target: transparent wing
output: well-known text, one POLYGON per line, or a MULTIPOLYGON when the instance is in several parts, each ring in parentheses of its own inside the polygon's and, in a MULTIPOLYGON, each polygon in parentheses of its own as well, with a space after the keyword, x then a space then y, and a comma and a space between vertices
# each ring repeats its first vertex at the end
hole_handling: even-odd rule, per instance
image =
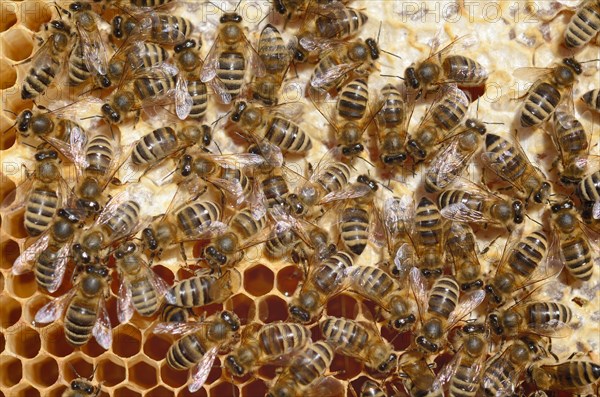
POLYGON ((354 183, 339 191, 335 191, 331 192, 326 195, 320 200, 320 204, 324 204, 329 203, 334 201, 345 200, 362 197, 366 195, 372 191, 366 184, 360 183, 354 183))
POLYGON ((36 314, 33 323, 34 327, 36 323, 41 323, 43 324, 52 322, 57 320, 62 317, 63 312, 70 301, 77 291, 77 287, 74 287, 71 291, 60 297, 54 299, 44 306, 38 310, 36 314))
POLYGON ((204 63, 200 73, 200 79, 203 83, 207 83, 215 78, 218 66, 218 60, 221 52, 220 48, 221 44, 221 40, 220 36, 217 36, 211 48, 204 61, 204 63))
POLYGON ((413 267, 409 273, 409 284, 410 286, 418 306, 421 318, 427 309, 428 302, 427 291, 427 282, 421 272, 417 267, 413 267))
POLYGON ((513 75, 516 79, 528 81, 533 82, 541 79, 547 76, 552 72, 553 68, 524 67, 514 69, 513 75))
POLYGON ((197 332, 208 324, 204 322, 170 322, 168 323, 158 323, 153 330, 154 333, 159 334, 185 335, 193 332, 197 332))
POLYGON ((206 82, 218 96, 221 103, 226 104, 230 104, 233 98, 229 92, 228 92, 226 87, 222 81, 215 76, 206 82))
POLYGON ((56 254, 57 256, 55 262, 55 272, 54 277, 52 281, 48 286, 48 292, 52 293, 56 292, 62 283, 67 268, 68 258, 68 254, 70 250, 70 243, 65 243, 58 251, 56 254))
POLYGON ((16 189, 7 194, 2 203, 0 209, 3 213, 8 214, 16 211, 22 208, 26 205, 29 195, 33 187, 35 180, 35 176, 28 178, 17 186, 16 189))
POLYGON ((482 212, 469 208, 466 204, 462 203, 455 203, 447 206, 441 209, 440 213, 442 216, 451 220, 462 222, 483 222, 487 221, 487 220, 482 212))
POLYGON ((189 392, 196 392, 203 386, 207 379, 214 362, 218 354, 218 346, 213 346, 203 355, 202 359, 198 365, 194 369, 192 377, 192 383, 188 386, 189 392))
POLYGON ((394 259, 394 266, 397 270, 397 278, 403 279, 408 274, 409 270, 417 264, 416 253, 413 246, 408 243, 403 243, 397 250, 394 259))
POLYGON ((549 337, 560 338, 567 338, 573 333, 573 329, 566 323, 555 319, 547 322, 541 323, 543 324, 531 323, 527 324, 527 328, 532 332, 541 335, 549 337))
POLYGON ((120 323, 127 323, 132 317, 134 312, 134 308, 132 298, 132 292, 129 284, 127 280, 125 280, 125 276, 121 275, 122 280, 119 286, 118 296, 117 301, 117 315, 120 323))
POLYGON ((358 62, 350 63, 334 65, 329 68, 323 73, 318 76, 313 75, 310 81, 310 85, 314 88, 324 88, 336 80, 342 77, 351 71, 357 68, 362 63, 358 62))
POLYGON ((40 253, 47 248, 50 237, 49 232, 46 232, 24 251, 23 251, 15 261, 12 268, 12 273, 15 275, 19 275, 29 271, 32 269, 40 253))
POLYGON ((96 22, 95 23, 91 30, 87 30, 78 23, 77 26, 81 45, 86 66, 90 71, 94 70, 101 75, 106 75, 108 71, 108 58, 106 49, 96 22))
POLYGON ((193 100, 191 96, 188 91, 187 81, 181 74, 177 76, 176 85, 174 96, 175 96, 175 101, 176 113, 179 119, 184 120, 188 117, 191 111, 193 104, 193 100))
POLYGON ((485 298, 486 294, 483 290, 477 290, 463 295, 459 303, 455 310, 452 313, 449 318, 449 324, 454 324, 469 314, 482 303, 485 298))
POLYGON ((383 217, 384 223, 391 236, 395 238, 411 232, 414 224, 415 210, 414 201, 412 195, 404 195, 400 197, 393 197, 386 199, 384 204, 383 217))
POLYGON ((92 333, 99 345, 103 347, 104 349, 109 350, 112 344, 112 329, 110 321, 106 307, 105 302, 103 298, 99 299, 97 319, 92 330, 92 333))
POLYGON ((451 183, 455 178, 455 176, 460 175, 468 163, 474 152, 467 152, 459 150, 459 138, 457 137, 443 150, 437 153, 427 172, 426 178, 434 180, 436 187, 443 189, 451 183))
POLYGON ((444 366, 437 375, 432 385, 432 390, 439 390, 444 388, 444 387, 451 379, 455 374, 460 365, 462 353, 464 355, 463 348, 460 348, 454 355, 451 361, 445 364, 444 366))

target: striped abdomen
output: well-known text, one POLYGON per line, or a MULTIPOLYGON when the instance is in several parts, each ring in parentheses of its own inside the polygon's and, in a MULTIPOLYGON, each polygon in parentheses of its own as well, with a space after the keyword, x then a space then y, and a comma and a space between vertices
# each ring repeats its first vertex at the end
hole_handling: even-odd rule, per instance
POLYGON ((540 388, 554 390, 566 390, 581 389, 596 382, 600 379, 600 365, 594 363, 589 361, 575 360, 570 360, 559 364, 549 365, 543 365, 533 369, 532 374, 534 379, 540 388))
POLYGON ((451 276, 442 276, 435 281, 429 295, 428 308, 427 312, 436 314, 446 319, 448 319, 450 315, 455 309, 457 305, 459 296, 459 286, 455 279, 451 276))
POLYGON ((68 342, 76 346, 85 345, 92 335, 92 330, 97 320, 98 300, 76 295, 69 304, 65 312, 64 325, 65 336, 68 342))
POLYGON ((200 202, 197 202, 187 205, 176 213, 176 218, 180 229, 186 238, 194 238, 201 233, 206 231, 210 227, 212 223, 220 219, 220 208, 214 203, 207 201, 200 202))
POLYGON ((258 334, 259 347, 264 355, 263 360, 269 360, 281 356, 307 344, 311 338, 310 331, 305 327, 299 324, 291 323, 276 323, 263 326, 258 334))
POLYGON ((361 11, 350 8, 335 7, 330 11, 319 16, 316 20, 317 36, 322 38, 331 39, 335 38, 340 39, 347 38, 357 33, 367 21, 368 19, 367 15, 361 11))
POLYGON ((231 95, 232 98, 239 96, 243 82, 246 68, 246 62, 243 54, 239 52, 235 52, 223 51, 218 59, 218 65, 216 75, 224 84, 227 92, 231 95))
POLYGON ((114 150, 111 141, 108 137, 101 135, 97 135, 88 142, 85 151, 85 156, 87 164, 85 171, 101 175, 107 175, 114 159, 114 150))
POLYGON ((565 45, 569 48, 574 48, 581 47, 590 42, 595 35, 600 31, 600 1, 596 0, 584 0, 584 1, 577 11, 572 17, 566 29, 564 35, 565 45))
POLYGON ((50 292, 53 292, 57 289, 53 286, 56 284, 57 272, 57 267, 58 253, 61 247, 60 246, 56 247, 49 243, 49 247, 41 252, 37 258, 34 270, 36 281, 38 284, 50 292))
POLYGON ((39 184, 30 192, 26 206, 24 217, 24 226, 30 236, 38 236, 48 229, 56 212, 59 205, 59 199, 56 185, 53 189, 53 184, 39 184))
POLYGON ((339 116, 348 120, 359 120, 364 117, 368 104, 368 86, 366 80, 361 78, 357 78, 346 84, 342 89, 339 94, 337 105, 337 111, 339 116))
POLYGON ((257 48, 257 52, 265 67, 266 72, 270 74, 276 74, 283 73, 288 67, 289 56, 290 52, 283 39, 279 31, 272 25, 268 24, 263 29, 260 36, 257 48))
POLYGON ((577 193, 581 200, 585 202, 595 202, 600 201, 600 169, 585 178, 578 184, 577 189, 577 193))
POLYGON ((449 55, 443 59, 442 66, 446 79, 456 83, 460 86, 475 87, 485 84, 487 78, 487 74, 481 64, 470 58, 459 55, 449 55))
POLYGON ((419 202, 416 210, 415 219, 415 228, 421 245, 430 247, 440 245, 443 239, 444 221, 436 205, 426 197, 423 197, 419 202))
POLYGON ((84 59, 83 48, 80 41, 78 39, 77 42, 73 48, 69 56, 68 64, 69 66, 68 71, 69 81, 69 85, 73 86, 77 86, 85 82, 91 75, 90 71, 88 69, 84 59))
POLYGON ((515 274, 523 279, 527 279, 532 274, 542 261, 546 255, 548 247, 548 242, 545 234, 541 231, 534 231, 534 232, 526 236, 517 243, 507 259, 507 263, 515 274))
POLYGON ((261 186, 266 199, 267 200, 268 208, 272 208, 276 205, 281 205, 285 204, 285 199, 289 191, 288 185, 284 178, 280 175, 276 175, 265 179, 261 182, 261 186))
POLYGON ((309 136, 298 125, 291 121, 278 116, 273 116, 268 126, 264 136, 267 140, 279 147, 285 151, 301 153, 307 153, 312 147, 312 142, 309 136))
POLYGON ((208 104, 208 95, 206 85, 199 80, 193 80, 187 82, 187 90, 192 99, 192 107, 190 113, 187 117, 195 120, 203 118, 206 113, 208 104))
POLYGON ((532 328, 541 327, 539 328, 547 327, 548 324, 561 322, 564 323, 569 323, 572 317, 572 310, 567 306, 558 302, 535 302, 527 305, 525 310, 526 312, 526 323, 532 328))
POLYGON ((177 150, 178 146, 178 140, 174 129, 170 127, 163 127, 156 129, 142 137, 135 146, 132 152, 132 162, 138 165, 151 163, 165 158, 177 150))
POLYGON ((214 279, 211 277, 197 276, 181 281, 170 288, 167 294, 169 297, 173 297, 173 304, 181 307, 190 308, 203 306, 212 303, 214 300, 211 293, 211 289, 214 284, 214 279))
POLYGON ((140 315, 145 316, 150 316, 158 311, 160 304, 160 299, 154 286, 148 277, 141 277, 131 281, 130 285, 132 296, 132 302, 133 306, 140 315))
POLYGON ((321 325, 321 331, 326 339, 338 348, 351 352, 355 355, 364 349, 367 344, 369 339, 369 335, 363 327, 353 321, 342 318, 329 317, 321 325))
POLYGON ((199 362, 200 362, 204 354, 207 350, 203 344, 199 335, 194 333, 185 336, 179 340, 168 349, 166 360, 170 367, 177 370, 184 370, 192 367, 199 362))
POLYGON ((519 150, 510 142, 498 135, 488 133, 486 137, 486 150, 489 154, 490 160, 495 166, 503 178, 504 179, 510 181, 518 181, 521 176, 527 171, 529 160, 524 157, 523 153, 519 150))
POLYGON ((563 235, 560 242, 560 249, 567 269, 572 276, 585 282, 591 278, 593 271, 593 263, 590 244, 582 232, 579 230, 578 232, 574 232, 570 235, 563 235))
POLYGON ((308 386, 320 378, 328 371, 334 356, 333 348, 326 342, 322 341, 319 341, 312 344, 302 352, 290 367, 290 372, 297 383, 302 386, 308 386))
POLYGON ((320 267, 316 269, 312 277, 315 285, 325 294, 335 291, 342 281, 345 269, 349 267, 353 266, 353 260, 349 255, 342 251, 338 251, 338 252, 324 261, 320 267))
POLYGON ((582 99, 585 104, 592 109, 597 110, 595 111, 600 111, 600 90, 599 88, 586 92, 582 97, 582 99))
POLYGON ((22 84, 22 88, 21 95, 22 99, 34 99, 39 95, 45 92, 54 79, 61 65, 59 59, 51 56, 47 58, 47 62, 45 65, 30 68, 22 84))
POLYGON ((230 221, 229 226, 233 231, 245 240, 255 235, 259 232, 265 227, 266 223, 266 217, 264 216, 257 220, 252 214, 252 210, 247 208, 241 211, 236 213, 230 221))
POLYGON ((461 357, 460 363, 456 369, 456 372, 450 381, 449 392, 449 397, 474 397, 479 387, 479 383, 481 371, 474 361, 474 359, 465 353, 461 357))
POLYGON ((150 76, 135 79, 133 85, 134 92, 137 97, 142 100, 159 96, 164 95, 169 91, 175 88, 176 82, 176 77, 168 73, 160 72, 157 71, 150 74, 150 76))
POLYGON ((351 277, 352 288, 354 289, 362 295, 376 301, 381 300, 382 297, 386 297, 397 289, 399 288, 394 281, 385 271, 378 267, 370 266, 360 266, 352 272, 351 277))
POLYGON ((541 82, 533 87, 528 94, 523 105, 520 121, 522 127, 529 127, 536 126, 548 120, 558 105, 561 99, 561 93, 551 84, 547 82, 541 82))
POLYGON ((163 44, 176 44, 184 40, 184 36, 188 36, 192 31, 192 26, 191 22, 184 18, 178 16, 162 14, 155 14, 151 16, 152 21, 151 36, 151 40, 163 44))
POLYGON ((342 213, 340 227, 341 237, 344 244, 350 251, 357 255, 360 255, 366 247, 369 236, 369 231, 370 215, 368 211, 361 207, 346 207, 342 213))
POLYGON ((294 246, 296 246, 300 239, 298 235, 290 228, 279 230, 277 228, 273 228, 265 244, 264 248, 267 256, 272 259, 279 259, 287 255, 294 246))
POLYGON ((405 103, 401 93, 396 87, 390 84, 388 84, 382 88, 381 93, 382 100, 381 107, 377 115, 377 120, 380 127, 386 129, 401 126, 404 122, 406 116, 405 107, 405 103))
POLYGON ((453 91, 443 97, 432 109, 432 119, 435 124, 444 131, 449 131, 458 126, 465 116, 468 109, 469 103, 467 98, 459 89, 457 92, 453 91))
POLYGON ((108 240, 113 241, 132 232, 138 222, 140 213, 140 205, 136 202, 132 200, 127 200, 118 206, 115 211, 114 216, 110 217, 104 226, 108 235, 108 240))
POLYGON ((322 188, 328 193, 341 190, 347 186, 349 182, 351 172, 349 166, 344 163, 336 161, 330 164, 321 172, 317 178, 317 181, 322 188))

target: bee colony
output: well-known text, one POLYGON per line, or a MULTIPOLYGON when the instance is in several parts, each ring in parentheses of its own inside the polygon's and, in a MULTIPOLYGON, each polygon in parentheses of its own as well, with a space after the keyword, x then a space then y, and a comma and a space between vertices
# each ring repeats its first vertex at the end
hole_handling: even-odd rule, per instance
POLYGON ((599 1, 428 1, 278 0, 259 2, 136 0, 73 1, 5 0, 0 9, 1 250, 0 275, 0 396, 266 396, 342 395, 347 396, 505 396, 597 394, 600 365, 600 224, 599 1))

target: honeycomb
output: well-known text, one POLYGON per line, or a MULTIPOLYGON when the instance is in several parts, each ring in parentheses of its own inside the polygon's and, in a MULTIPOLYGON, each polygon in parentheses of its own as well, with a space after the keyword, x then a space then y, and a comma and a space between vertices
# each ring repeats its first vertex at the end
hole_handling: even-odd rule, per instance
MULTIPOLYGON (((71 285, 67 282, 52 295, 39 290, 32 273, 13 275, 11 265, 29 244, 21 212, 0 217, 0 396, 15 397, 60 396, 77 374, 87 377, 94 373, 94 383, 101 383, 102 396, 125 397, 151 397, 188 396, 189 372, 172 370, 164 359, 173 338, 151 332, 155 321, 134 315, 130 323, 120 324, 116 315, 118 278, 114 275, 107 305, 113 329, 113 347, 106 352, 94 339, 80 349, 73 348, 65 340, 62 322, 33 326, 32 322, 37 311, 51 299, 67 292, 71 285)), ((523 93, 526 88, 513 78, 512 71, 520 66, 549 65, 558 58, 570 55, 559 43, 562 31, 573 12, 566 10, 550 21, 542 18, 557 3, 512 0, 445 1, 375 0, 351 2, 351 6, 366 11, 370 18, 360 37, 377 37, 381 21, 379 45, 389 53, 383 55, 380 67, 382 75, 399 75, 413 62, 428 55, 430 39, 441 33, 443 42, 467 34, 477 37, 478 44, 464 50, 490 71, 486 92, 479 103, 478 112, 485 120, 503 124, 489 129, 508 132, 514 128, 513 118, 518 102, 504 108, 497 105, 508 89, 523 93)), ((0 14, 0 93, 2 97, 0 116, 0 159, 1 163, 0 194, 2 200, 25 179, 24 165, 31 165, 33 149, 19 144, 14 130, 15 115, 32 106, 31 101, 21 100, 19 88, 28 66, 19 64, 32 56, 36 48, 34 37, 43 24, 58 16, 52 3, 38 0, 2 0, 0 14)), ((237 267, 244 277, 240 290, 222 304, 212 304, 197 311, 211 314, 223 309, 234 310, 244 325, 254 322, 268 323, 288 320, 287 303, 302 281, 302 270, 288 260, 274 262, 264 258, 258 248, 252 248, 237 267)), ((566 356, 575 349, 590 355, 592 361, 600 362, 600 269, 596 263, 592 280, 584 284, 568 285, 562 277, 547 289, 572 307, 578 320, 576 332, 569 338, 553 340, 553 352, 566 356)), ((195 396, 263 396, 278 372, 272 367, 261 368, 255 376, 231 378, 221 366, 222 356, 217 359, 205 385, 195 396)), ((306 102, 304 122, 314 144, 308 159, 315 163, 327 150, 328 138, 319 134, 330 127, 304 96, 305 83, 312 67, 299 65, 296 74, 285 81, 285 100, 306 102)), ((328 301, 325 314, 372 321, 375 305, 346 290, 328 301)), ((210 47, 219 16, 217 9, 203 14, 191 2, 176 4, 175 11, 195 22, 195 35, 202 34, 204 55, 210 47)), ((368 377, 358 360, 337 354, 329 371, 347 388, 350 397, 368 377)), ((270 4, 265 2, 243 2, 238 8, 249 31, 250 42, 255 43, 265 18, 281 28, 285 21, 276 14, 267 15, 270 4)), ((538 131, 525 137, 523 143, 530 157, 551 173, 554 150, 549 139, 538 131)), ((359 168, 390 183, 397 194, 422 191, 419 171, 415 176, 408 172, 392 176, 359 163, 359 168)), ((152 269, 170 284, 191 275, 173 255, 166 253, 152 269)), ((54 108, 74 100, 73 93, 59 87, 50 90, 37 103, 54 108)), ((580 77, 574 89, 574 98, 598 86, 598 67, 580 77)), ((593 134, 592 149, 598 154, 600 115, 585 113, 581 121, 593 134)), ((120 127, 122 143, 126 145, 151 130, 151 126, 141 123, 134 129, 130 126, 120 127)), ((154 209, 158 215, 167 205, 175 190, 171 184, 159 187, 149 184, 160 203, 154 209)), ((408 338, 400 338, 384 326, 380 333, 399 351, 408 348, 408 338)), ((373 264, 382 259, 380 249, 371 245, 360 258, 358 264, 373 264)), ((577 55, 579 60, 598 58, 597 39, 577 55)), ((388 82, 397 83, 394 78, 374 75, 369 81, 373 93, 388 82)), ((497 240, 482 262, 487 267, 502 250, 502 240, 497 240)), ((229 109, 212 102, 212 113, 206 121, 214 121, 229 109)), ((226 135, 216 138, 224 151, 233 146, 226 135)), ((305 160, 291 160, 289 167, 304 170, 305 160)), ((418 123, 422 106, 415 111, 411 125, 418 123)), ((283 33, 287 38, 296 27, 291 24, 283 33)), ((320 337, 318 327, 312 324, 314 340, 320 337)), ((220 7, 232 10, 235 4, 221 2, 220 7)), ((435 360, 440 365, 450 357, 443 355, 435 360)), ((561 1, 571 7, 578 1, 561 1)), ((583 115, 579 102, 576 109, 583 115)), ((89 127, 90 120, 81 123, 89 127)), ((478 170, 471 170, 474 178, 478 170)))

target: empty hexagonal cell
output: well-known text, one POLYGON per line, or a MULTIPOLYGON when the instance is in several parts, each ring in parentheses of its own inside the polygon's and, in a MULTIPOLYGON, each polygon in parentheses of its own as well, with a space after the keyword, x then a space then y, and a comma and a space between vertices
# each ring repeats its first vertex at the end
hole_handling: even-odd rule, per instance
POLYGON ((5 280, 4 278, 4 274, 0 272, 0 294, 4 289, 5 280))
POLYGON ((265 396, 268 391, 268 387, 265 382, 259 379, 257 379, 242 387, 241 394, 244 396, 265 396))
POLYGON ((3 255, 0 259, 0 267, 3 269, 11 269, 13 264, 20 254, 20 250, 18 244, 14 240, 7 238, 5 234, 2 243, 0 243, 0 255, 3 255))
POLYGON ((107 386, 111 387, 119 384, 125 380, 126 376, 126 364, 121 360, 117 358, 113 357, 108 357, 98 362, 95 375, 95 379, 107 386))
POLYGON ((5 348, 6 340, 3 332, 0 332, 0 353, 4 352, 5 348))
POLYGON ((179 371, 172 368, 165 362, 161 363, 160 372, 160 377, 162 382, 167 385, 171 387, 176 388, 183 386, 187 383, 188 379, 188 371, 179 371))
POLYGON ((2 46, 4 50, 4 56, 9 59, 15 61, 21 61, 27 59, 32 54, 33 46, 33 41, 30 33, 23 29, 19 28, 15 28, 6 32, 1 39, 2 46))
POLYGON ((168 337, 164 335, 160 334, 155 334, 150 331, 146 336, 145 343, 144 341, 143 351, 145 355, 157 361, 159 361, 165 358, 168 350, 172 343, 168 337))
POLYGON ((303 277, 302 271, 296 266, 286 266, 277 272, 276 286, 279 291, 283 294, 288 297, 293 295, 303 277))
POLYGON ((22 19, 24 23, 30 30, 35 31, 39 31, 42 24, 50 21, 52 15, 49 7, 47 3, 31 0, 22 2, 20 12, 22 19))
MULTIPOLYGON (((52 298, 46 295, 37 294, 23 302, 23 320, 27 323, 33 323, 36 313, 44 306, 49 303, 52 298)), ((39 328, 48 326, 48 324, 35 324, 39 328)))
POLYGON ((62 375, 65 379, 68 382, 79 377, 89 378, 94 372, 94 366, 90 358, 86 357, 79 352, 75 352, 72 356, 67 357, 62 366, 63 371, 62 375))
POLYGON ((18 239, 22 239, 28 237, 28 234, 24 226, 24 213, 25 209, 24 208, 3 216, 2 226, 2 230, 8 234, 11 238, 18 239))
POLYGON ((259 302, 259 306, 258 310, 259 314, 259 320, 265 323, 269 323, 277 321, 282 321, 288 318, 287 303, 282 299, 274 295, 265 297, 259 302))
POLYGON ((16 296, 22 298, 29 298, 37 292, 38 286, 33 272, 29 272, 17 275, 9 274, 7 280, 6 284, 7 290, 16 296))
POLYGON ((17 323, 21 317, 22 312, 20 303, 6 294, 2 294, 0 297, 0 327, 5 329, 10 327, 17 323))
POLYGON ((237 314, 242 324, 245 325, 253 321, 255 317, 256 311, 254 300, 244 294, 237 294, 228 300, 225 305, 225 308, 234 312, 237 314))
POLYGON ((12 356, 6 355, 0 355, 0 385, 3 387, 11 387, 17 384, 21 381, 22 377, 22 365, 21 361, 17 358, 12 356))
POLYGON ((33 385, 43 387, 48 387, 53 385, 57 382, 59 374, 59 368, 56 360, 51 357, 37 357, 36 359, 26 362, 24 368, 25 379, 32 383, 33 385))
POLYGON ((120 324, 117 313, 117 302, 116 298, 112 297, 111 297, 105 301, 106 307, 112 327, 115 328, 120 324))
POLYGON ((18 397, 40 397, 40 393, 39 390, 29 385, 24 384, 15 389, 11 395, 11 396, 18 397))
POLYGON ((64 391, 68 388, 64 385, 60 384, 55 387, 54 388, 45 390, 45 396, 50 397, 62 397, 64 391))
POLYGON ((177 397, 206 397, 209 395, 208 394, 205 387, 203 387, 197 391, 193 393, 189 391, 187 387, 185 387, 179 391, 177 395, 177 397))
POLYGON ((121 387, 114 389, 113 394, 114 397, 141 397, 142 395, 138 392, 129 388, 124 386, 125 387, 121 387))
POLYGON ((330 367, 330 371, 337 372, 336 378, 345 380, 352 379, 359 374, 362 370, 362 363, 355 359, 344 355, 336 354, 332 362, 330 367))
POLYGON ((263 265, 256 265, 244 271, 243 283, 245 291, 254 296, 263 296, 272 290, 274 281, 274 275, 272 270, 263 265))
MULTIPOLYGON (((99 345, 95 338, 92 336, 85 345, 81 346, 81 351, 87 355, 91 357, 97 357, 106 352, 106 349, 99 345)), ((114 346, 114 339, 113 341, 113 348, 114 346)))
POLYGON ((213 386, 212 385, 209 391, 209 397, 238 397, 240 394, 239 390, 237 386, 231 383, 227 382, 222 382, 218 384, 213 386))
POLYGON ((153 386, 157 385, 157 371, 155 366, 149 364, 144 361, 140 361, 133 365, 129 367, 129 372, 128 381, 135 384, 144 389, 148 389, 153 386))
POLYGON ((145 394, 145 397, 170 397, 175 395, 176 394, 172 391, 168 389, 163 386, 158 386, 145 394))
POLYGON ((141 344, 142 336, 140 330, 129 324, 122 324, 113 330, 113 352, 118 356, 123 358, 126 357, 131 357, 136 354, 141 350, 141 344))
POLYGON ((0 90, 8 89, 14 86, 16 82, 17 76, 17 72, 15 68, 5 60, 3 58, 0 62, 0 90))
POLYGON ((357 302, 355 298, 349 295, 345 294, 339 294, 328 301, 326 306, 327 314, 331 316, 348 318, 352 319, 356 318, 357 312, 357 302))
POLYGON ((0 32, 3 32, 7 30, 17 22, 17 5, 13 3, 3 2, 0 6, 0 32))
POLYGON ((41 347, 41 340, 38 331, 22 323, 21 323, 13 329, 10 333, 6 334, 7 338, 7 349, 20 357, 31 358, 35 357, 38 353, 41 347))
MULTIPOLYGON (((12 126, 14 125, 14 121, 6 117, 9 113, 3 112, 7 114, 0 115, 0 131, 4 131, 4 133, 0 140, 0 150, 6 150, 13 146, 16 139, 16 131, 12 126)), ((4 65, 6 64, 5 60, 0 60, 0 67, 3 67, 0 71, 0 76, 4 75, 8 84, 11 79, 11 75, 12 71, 6 70, 4 65)), ((5 182, 3 180, 0 184, 0 203, 3 199, 13 189, 4 191, 5 182)), ((14 77, 16 82, 17 77, 16 70, 14 77)), ((10 185, 11 181, 9 183, 5 185, 10 185)), ((2 178, 5 179, 9 178, 2 178)))

